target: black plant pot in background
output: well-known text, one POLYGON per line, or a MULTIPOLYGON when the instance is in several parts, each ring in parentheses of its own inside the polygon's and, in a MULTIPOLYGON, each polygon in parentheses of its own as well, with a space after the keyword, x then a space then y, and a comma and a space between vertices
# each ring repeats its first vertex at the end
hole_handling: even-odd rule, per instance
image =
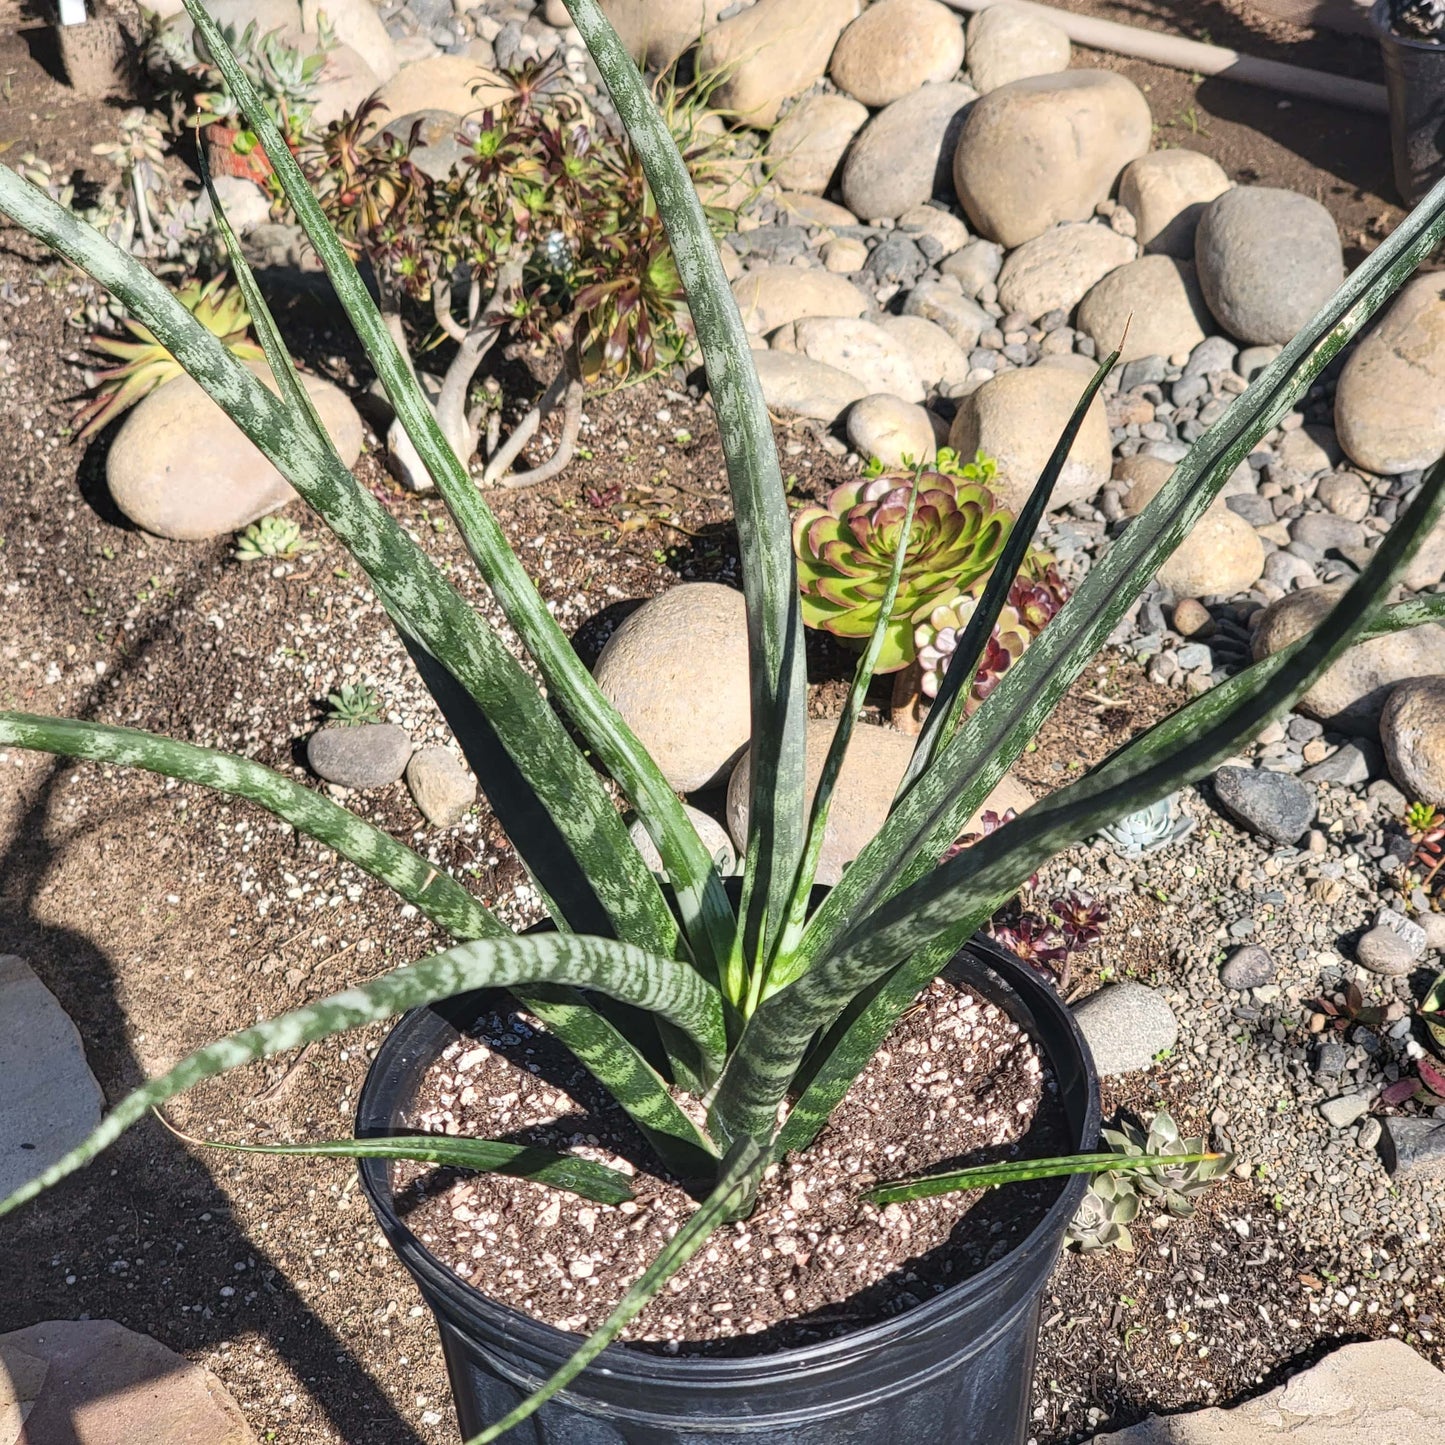
POLYGON ((1413 206, 1445 172, 1445 44, 1398 34, 1392 24, 1390 0, 1377 0, 1371 12, 1371 23, 1379 39, 1386 77, 1394 176, 1406 206, 1413 206))
MULTIPOLYGON (((1061 1181, 1059 1198, 1024 1242, 988 1269, 900 1315, 820 1344, 744 1358, 671 1358, 613 1345, 564 1392, 512 1433, 517 1445, 1020 1445, 1026 1437, 1041 1296, 1088 1181, 1078 1175, 1061 1181)), ((567 1360, 581 1340, 498 1303, 463 1282, 416 1238, 395 1212, 389 1162, 362 1160, 360 1179, 382 1230, 413 1276, 437 1320, 464 1439, 503 1416, 567 1360)), ((956 981, 1001 1007, 1040 1044, 1059 1082, 1072 1151, 1093 1150, 1101 1123, 1097 1079, 1090 1053, 1070 1013, 1047 982, 990 941, 978 940, 950 966, 956 981)), ((419 1085, 434 1060, 482 1010, 483 994, 408 1013, 381 1046, 359 1098, 356 1135, 390 1134, 406 1126, 419 1085)))

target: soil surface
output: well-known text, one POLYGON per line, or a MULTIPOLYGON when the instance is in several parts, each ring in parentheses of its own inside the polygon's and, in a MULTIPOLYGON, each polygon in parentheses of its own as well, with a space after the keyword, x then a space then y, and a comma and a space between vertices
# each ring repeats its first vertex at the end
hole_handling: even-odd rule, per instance
MULTIPOLYGON (((73 318, 95 295, 9 226, 0 249, 0 706, 100 719, 240 751, 301 778, 299 755, 326 692, 342 679, 372 681, 419 745, 446 732, 367 588, 313 520, 301 519, 315 552, 271 569, 237 564, 227 542, 180 545, 141 535, 114 512, 103 487, 105 439, 77 448, 64 435, 88 365, 73 318)), ((209 1366, 237 1399, 258 1439, 297 1445, 403 1445, 457 1440, 436 1334, 414 1288, 376 1230, 347 1164, 231 1155, 186 1144, 148 1120, 87 1170, 5 1224, 0 1249, 0 1332, 50 1318, 114 1318, 209 1366)), ((438 935, 350 865, 244 805, 159 779, 14 752, 0 756, 0 949, 24 956, 76 1021, 109 1102, 208 1039, 431 951, 438 935)), ((1046 1299, 1034 1420, 1040 1445, 1162 1409, 1228 1401, 1261 1389, 1337 1342, 1398 1328, 1336 1279, 1351 1248, 1304 1247, 1272 1206, 1268 1184, 1242 1177, 1210 1192, 1193 1221, 1141 1233, 1135 1256, 1065 1255, 1046 1299)), ((559 616, 594 648, 627 605, 684 577, 735 580, 735 551, 712 412, 683 387, 657 382, 590 401, 584 456, 550 487, 488 498, 559 616)), ((1131 61, 1098 56, 1146 88, 1163 137, 1215 155, 1233 177, 1315 194, 1339 219, 1351 265, 1397 220, 1384 121, 1131 61)), ((199 1090, 170 1113, 179 1128, 210 1141, 272 1142, 343 1135, 381 1029, 367 1029, 199 1090)), ((75 99, 60 81, 48 26, 30 7, 0 0, 0 145, 8 162, 33 150, 58 166, 95 167, 91 145, 114 137, 117 107, 75 99)), ((1177 702, 1131 667, 1110 664, 1082 680, 1064 706, 1075 726, 1053 730, 1019 772, 1040 789, 1056 784, 1177 702)), ((444 835, 425 831, 401 784, 350 804, 455 873, 511 922, 535 917, 533 893, 486 810, 444 835)), ((1371 46, 1253 20, 1234 2, 1140 7, 1066 0, 1070 7, 1236 45, 1247 52, 1374 78, 1371 46)), ((280 319, 303 362, 359 391, 371 380, 324 299, 275 280, 280 319)), ((438 503, 399 494, 385 478, 373 437, 357 472, 430 548, 488 617, 497 618, 438 503)), ((1104 1097, 1105 1109, 1171 1106, 1186 1129, 1207 1128, 1208 1098, 1199 1075, 1179 1059, 1104 1097)), ((1120 974, 1168 980, 1171 968, 1141 904, 1110 927, 1099 962, 1120 974)), ((1442 1264, 1433 1247, 1402 1239, 1397 1252, 1417 1265, 1410 1341, 1437 1361, 1442 1264)), ((803 494, 846 473, 809 429, 780 430, 785 469, 803 494)), ((813 659, 829 682, 826 644, 813 659)))

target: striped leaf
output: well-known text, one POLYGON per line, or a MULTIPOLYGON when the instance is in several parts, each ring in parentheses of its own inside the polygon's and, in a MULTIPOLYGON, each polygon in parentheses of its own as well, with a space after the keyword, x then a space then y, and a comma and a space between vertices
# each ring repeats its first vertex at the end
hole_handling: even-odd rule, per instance
POLYGON ((605 789, 535 685, 501 642, 443 579, 430 560, 307 425, 225 349, 140 262, 122 252, 43 193, 0 164, 0 209, 119 297, 318 512, 367 573, 381 601, 398 626, 442 659, 478 704, 586 872, 620 937, 671 954, 677 937, 676 922, 605 789))
POLYGON ((629 1177, 620 1171, 595 1162, 534 1147, 470 1137, 419 1133, 363 1139, 343 1138, 312 1143, 267 1145, 199 1139, 181 1135, 189 1142, 209 1148, 254 1154, 325 1158, 374 1158, 415 1161, 479 1172, 499 1172, 570 1192, 600 1204, 616 1205, 634 1198, 629 1177))
POLYGON ((967 1190, 997 1187, 1004 1184, 1087 1173, 1129 1173, 1209 1162, 1224 1157, 1216 1152, 1128 1158, 1114 1153, 1081 1154, 970 1167, 886 1183, 866 1191, 862 1197, 876 1204, 910 1201, 967 1190))
POLYGON ((192 1053, 169 1071, 129 1093, 86 1139, 0 1203, 2 1216, 81 1168, 150 1110, 202 1082, 263 1058, 465 992, 483 988, 518 988, 543 983, 587 988, 664 1017, 694 1040, 705 1057, 719 1061, 724 1045, 721 997, 690 965, 611 940, 560 934, 531 935, 469 942, 285 1014, 231 1034, 192 1053))
POLYGON ((584 1371, 696 1253, 719 1225, 727 1221, 754 1191, 767 1159, 750 1141, 744 1141, 731 1151, 721 1170, 715 1189, 676 1233, 604 1323, 544 1385, 500 1420, 470 1438, 465 1445, 489 1445, 532 1415, 584 1371))
MULTIPOLYGON (((896 969, 896 976, 874 1002, 879 1014, 902 1010, 928 980, 917 960, 922 950, 933 972, 986 921, 1038 866, 1117 817, 1138 810, 1217 767, 1279 715, 1354 641, 1442 510, 1445 499, 1444 459, 1427 473, 1419 494, 1383 541, 1366 569, 1319 625, 1275 668, 1249 670, 1171 719, 1166 719, 1072 785, 1049 796, 907 888, 851 929, 834 952, 755 1011, 725 1072, 710 1114, 711 1132, 722 1144, 739 1137, 771 1138, 777 1113, 816 1030, 828 1028, 849 1003, 896 969)), ((884 1035, 859 1026, 840 1042, 830 1081, 843 1087, 863 1069, 884 1035)), ((801 1129, 813 1132, 841 1093, 829 1101, 815 1094, 801 1129)))
POLYGON ((743 956, 760 968, 782 930, 803 842, 805 651, 788 510, 771 427, 746 334, 705 215, 685 166, 640 74, 595 0, 563 0, 601 74, 644 169, 667 230, 703 355, 726 461, 741 552, 748 621, 752 694, 750 819, 744 888, 744 938, 742 954, 735 953, 726 991, 734 1002, 744 997, 743 956))
POLYGON ((934 766, 918 778, 812 919, 800 949, 806 962, 830 950, 853 922, 868 915, 883 900, 924 875, 1038 731, 1062 695, 1103 646, 1114 627, 1245 456, 1445 235, 1445 183, 1443 179, 1194 446, 1164 487, 1088 575, 1069 601, 937 756, 934 766))
POLYGON ((197 0, 186 0, 187 10, 272 163, 277 178, 325 268, 407 434, 435 482, 463 540, 507 618, 538 665, 546 683, 616 781, 655 842, 674 888, 684 929, 700 962, 717 974, 731 952, 735 924, 715 866, 661 771, 614 707, 605 698, 547 608, 471 478, 463 459, 457 458, 349 256, 318 204, 301 170, 217 26, 197 0))

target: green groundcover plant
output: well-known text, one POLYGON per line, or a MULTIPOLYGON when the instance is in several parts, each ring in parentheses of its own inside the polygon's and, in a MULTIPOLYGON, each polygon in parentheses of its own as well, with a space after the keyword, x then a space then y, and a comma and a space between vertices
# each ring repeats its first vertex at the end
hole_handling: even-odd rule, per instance
MULTIPOLYGON (((12 171, 0 165, 0 210, 112 291, 275 463, 364 569, 547 901, 557 932, 515 936, 454 880, 332 801, 249 760, 133 731, 78 721, 0 712, 0 744, 144 768, 250 799, 380 878, 457 940, 454 947, 210 1043, 122 1100, 84 1143, 0 1203, 7 1214, 84 1165, 150 1110, 202 1081, 270 1055, 481 986, 509 989, 596 1075, 678 1176, 698 1183, 703 1202, 598 1331, 538 1394, 475 1439, 494 1440, 587 1365, 723 1221, 746 1212, 768 1162, 808 1144, 917 993, 1044 860, 1215 768, 1287 708, 1351 642, 1445 616, 1445 598, 1385 605, 1397 575, 1441 510, 1445 465, 1437 464, 1355 583, 1313 633, 1196 699, 1069 785, 957 852, 953 841, 1237 465, 1439 241, 1445 222, 1445 182, 1435 188, 1193 448, 1158 494, 980 705, 968 710, 969 685, 1086 406, 1116 358, 1103 361, 1003 547, 960 637, 888 821, 815 910, 808 906, 832 786, 884 638, 879 626, 869 639, 811 812, 804 806, 805 648, 785 491, 745 332, 689 174, 637 71, 594 0, 565 0, 641 157, 691 308, 723 439, 742 556, 750 652, 753 760, 747 861, 737 910, 674 792, 567 643, 453 450, 266 109, 198 0, 185 5, 262 146, 474 560, 543 678, 546 693, 334 453, 219 208, 217 222, 281 393, 273 394, 143 266, 12 171), (608 773, 655 843, 673 886, 667 895, 636 849, 593 761, 608 773), (619 1031, 597 1000, 620 1000, 656 1020, 653 1040, 619 1031), (685 1092, 701 1100, 700 1123, 677 1100, 685 1092), (657 1043, 670 1079, 647 1061, 657 1043)), ((430 1157, 509 1170, 613 1199, 627 1182, 596 1165, 438 1137, 405 1145, 430 1157)), ((952 1176, 947 1187, 1120 1165, 1109 1153, 952 1176)), ((397 1155, 398 1141, 335 1141, 294 1150, 397 1155)), ((896 593, 912 515, 901 519, 889 583, 896 593)))

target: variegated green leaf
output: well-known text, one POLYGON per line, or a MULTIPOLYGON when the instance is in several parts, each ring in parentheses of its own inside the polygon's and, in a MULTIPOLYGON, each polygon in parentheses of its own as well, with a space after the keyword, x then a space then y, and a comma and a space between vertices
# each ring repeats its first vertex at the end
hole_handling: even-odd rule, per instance
POLYGON ((865 1191, 863 1197, 876 1204, 908 1201, 967 1190, 997 1187, 1003 1184, 1086 1173, 1118 1172, 1123 1173, 1196 1164, 1222 1158, 1219 1154, 1206 1152, 1130 1159, 1114 1153, 1102 1153, 1023 1160, 1007 1163, 977 1166, 886 1183, 865 1191))

